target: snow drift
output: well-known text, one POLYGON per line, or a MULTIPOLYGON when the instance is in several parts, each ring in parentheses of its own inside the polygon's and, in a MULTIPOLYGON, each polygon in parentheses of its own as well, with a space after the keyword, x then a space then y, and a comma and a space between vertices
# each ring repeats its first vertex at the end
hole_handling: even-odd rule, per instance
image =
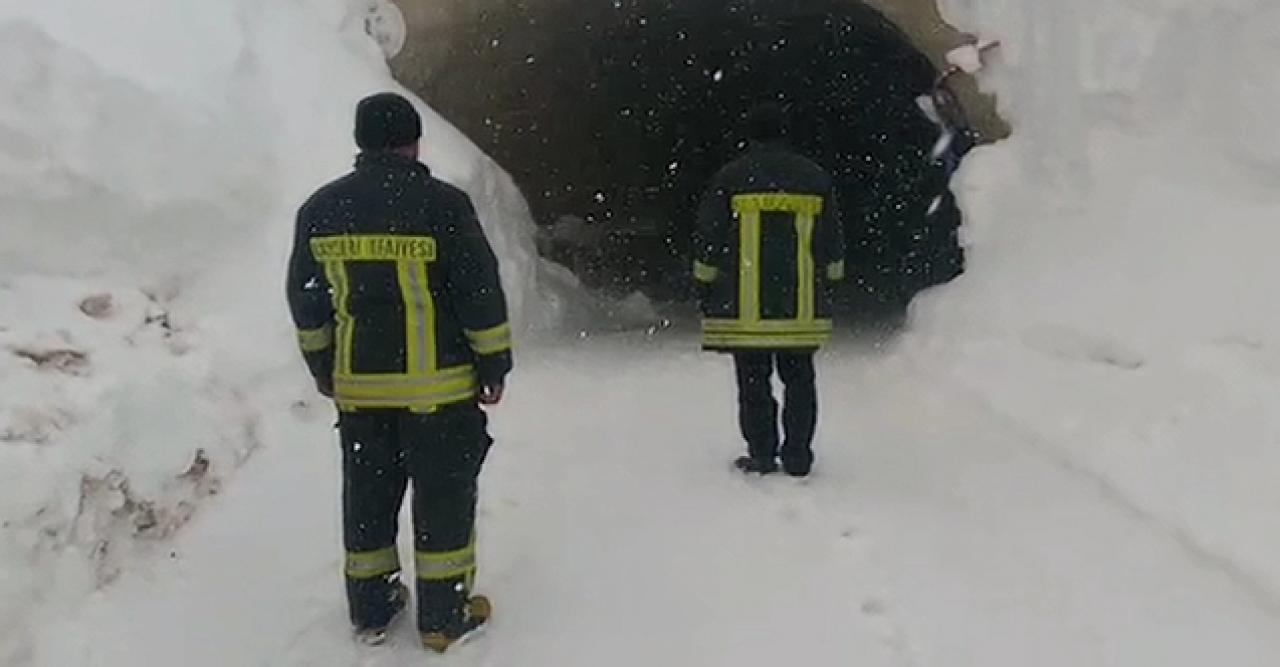
POLYGON ((1272 256, 1280 238, 1280 136, 1274 129, 1274 111, 1280 103, 1280 7, 1261 0, 1035 2, 1031 0, 946 0, 944 10, 957 26, 1003 42, 1001 53, 981 76, 1015 129, 1012 140, 976 151, 960 173, 958 193, 966 213, 970 274, 916 303, 906 352, 933 372, 958 380, 1044 442, 1046 455, 1083 463, 1079 472, 1214 565, 1273 610, 1280 609, 1280 497, 1273 480, 1280 458, 1280 323, 1274 292, 1280 273, 1272 256))

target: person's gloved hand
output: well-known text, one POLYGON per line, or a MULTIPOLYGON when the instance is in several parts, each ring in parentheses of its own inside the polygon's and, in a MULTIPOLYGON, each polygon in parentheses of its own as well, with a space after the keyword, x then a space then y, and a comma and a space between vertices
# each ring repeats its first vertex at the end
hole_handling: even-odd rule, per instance
POLYGON ((500 384, 496 385, 482 387, 477 399, 481 405, 490 406, 498 405, 502 400, 504 392, 504 386, 500 384))

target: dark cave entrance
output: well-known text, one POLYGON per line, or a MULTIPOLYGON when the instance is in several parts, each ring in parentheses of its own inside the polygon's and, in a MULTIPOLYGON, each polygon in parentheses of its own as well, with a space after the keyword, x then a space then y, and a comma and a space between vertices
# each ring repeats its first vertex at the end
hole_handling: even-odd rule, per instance
POLYGON ((420 93, 510 172, 525 193, 541 231, 542 254, 569 267, 588 285, 619 296, 639 291, 662 302, 690 299, 689 271, 693 223, 698 200, 710 176, 742 148, 739 117, 756 101, 782 100, 792 109, 792 143, 837 175, 849 239, 850 280, 840 302, 863 314, 898 312, 919 290, 952 279, 964 269, 956 232, 961 219, 947 190, 947 169, 931 155, 941 130, 922 113, 915 99, 933 89, 938 72, 898 28, 873 9, 849 0, 613 0, 601 2, 559 2, 531 8, 521 1, 478 12, 474 20, 453 28, 449 51, 420 93))

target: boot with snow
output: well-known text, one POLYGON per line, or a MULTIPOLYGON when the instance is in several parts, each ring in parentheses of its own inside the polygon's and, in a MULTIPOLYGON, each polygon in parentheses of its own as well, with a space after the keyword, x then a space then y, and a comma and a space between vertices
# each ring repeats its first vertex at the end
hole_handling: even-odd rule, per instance
POLYGON ((390 614, 387 623, 381 625, 368 627, 356 627, 355 636, 358 642, 367 646, 380 646, 384 644, 388 637, 390 627, 407 607, 409 599, 409 588, 397 579, 387 582, 391 585, 388 601, 390 614))
POLYGON ((423 632, 420 637, 425 648, 441 655, 457 644, 463 643, 484 627, 491 617, 492 613, 492 605, 487 597, 477 595, 469 599, 462 614, 458 620, 446 627, 436 631, 423 632))
POLYGON ((777 472, 778 465, 775 459, 761 459, 749 456, 744 456, 739 458, 735 462, 735 467, 743 473, 748 474, 768 475, 777 472))
POLYGON ((813 464, 813 455, 789 457, 784 453, 782 463, 782 467, 785 473, 790 476, 796 478, 804 478, 809 476, 812 470, 813 464))

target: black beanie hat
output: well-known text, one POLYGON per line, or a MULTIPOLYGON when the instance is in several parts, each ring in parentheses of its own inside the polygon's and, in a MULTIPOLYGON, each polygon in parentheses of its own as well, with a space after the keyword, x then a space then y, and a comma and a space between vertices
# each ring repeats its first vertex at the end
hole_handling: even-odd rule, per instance
POLYGON ((356 145, 363 150, 372 151, 392 149, 412 144, 418 141, 422 135, 421 119, 411 103, 401 95, 389 92, 376 94, 365 98, 360 101, 357 108, 355 130, 356 145))

